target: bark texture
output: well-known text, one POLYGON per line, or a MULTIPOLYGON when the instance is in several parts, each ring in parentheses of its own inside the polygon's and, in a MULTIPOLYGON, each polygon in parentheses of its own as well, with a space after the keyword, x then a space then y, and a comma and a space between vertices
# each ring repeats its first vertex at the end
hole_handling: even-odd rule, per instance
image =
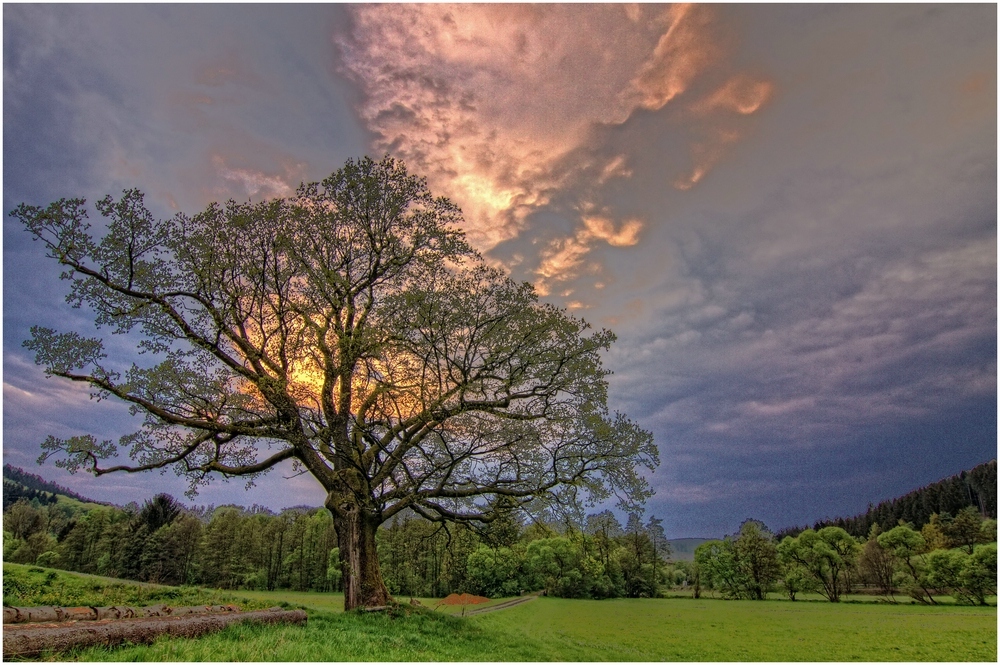
POLYGON ((114 646, 124 642, 139 643, 150 643, 163 634, 178 637, 195 637, 222 629, 229 625, 245 621, 255 621, 265 623, 305 623, 307 619, 305 611, 300 610, 290 611, 271 609, 259 611, 183 616, 158 617, 62 624, 30 624, 5 627, 3 633, 3 660, 11 658, 35 657, 47 651, 56 652, 65 651, 72 648, 99 645, 114 646))
POLYGON ((157 617, 234 612, 240 611, 233 605, 195 606, 173 607, 163 604, 144 607, 117 606, 99 607, 83 606, 66 608, 55 606, 21 607, 3 607, 3 624, 36 623, 47 623, 65 621, 92 621, 110 619, 157 617))
MULTIPOLYGON (((376 536, 379 520, 367 515, 354 504, 336 502, 330 510, 339 518, 335 521, 338 538, 344 593, 344 606, 346 611, 364 608, 383 607, 391 603, 393 599, 384 583, 379 564, 376 541, 376 536)), ((328 501, 328 507, 334 502, 328 501)))

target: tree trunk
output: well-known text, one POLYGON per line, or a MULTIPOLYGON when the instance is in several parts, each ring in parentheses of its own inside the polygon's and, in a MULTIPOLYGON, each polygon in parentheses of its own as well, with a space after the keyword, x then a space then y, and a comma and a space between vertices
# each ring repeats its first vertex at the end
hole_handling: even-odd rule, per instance
POLYGON ((384 607, 393 600, 384 583, 379 564, 376 543, 376 532, 379 522, 377 518, 366 514, 355 504, 340 503, 333 506, 332 493, 327 506, 336 517, 335 524, 337 533, 344 591, 344 611, 375 607, 384 607))

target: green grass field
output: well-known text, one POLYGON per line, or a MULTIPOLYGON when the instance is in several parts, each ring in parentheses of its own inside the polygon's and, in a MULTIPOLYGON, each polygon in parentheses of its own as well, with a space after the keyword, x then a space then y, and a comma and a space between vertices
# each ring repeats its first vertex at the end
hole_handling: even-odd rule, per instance
MULTIPOLYGON (((239 602, 247 609, 283 604, 307 607, 310 616, 307 626, 240 625, 197 639, 162 639, 151 645, 88 649, 50 657, 57 660, 114 661, 493 661, 724 661, 747 660, 782 661, 997 661, 997 607, 925 606, 901 604, 766 601, 762 602, 680 598, 593 601, 540 598, 500 611, 464 618, 424 609, 367 614, 343 613, 341 594, 281 592, 219 592, 189 588, 156 587, 4 564, 5 603, 19 598, 8 590, 8 578, 51 579, 48 587, 70 588, 81 603, 108 604, 103 593, 128 594, 121 587, 134 587, 135 599, 117 602, 239 602)), ((425 606, 433 606, 435 599, 421 599, 425 606)))
POLYGON ((717 661, 752 660, 788 661, 951 660, 995 661, 997 656, 996 608, 899 606, 874 604, 837 604, 816 602, 691 600, 687 599, 583 601, 543 598, 531 603, 473 619, 481 626, 538 641, 566 660, 624 660, 717 661))

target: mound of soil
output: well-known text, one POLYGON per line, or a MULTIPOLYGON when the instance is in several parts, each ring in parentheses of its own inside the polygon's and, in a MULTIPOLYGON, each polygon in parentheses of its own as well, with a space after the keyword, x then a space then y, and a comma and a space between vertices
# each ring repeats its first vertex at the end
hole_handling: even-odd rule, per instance
POLYGON ((460 594, 455 594, 453 593, 442 600, 440 604, 447 605, 464 605, 481 604, 489 602, 490 599, 482 596, 478 596, 466 593, 460 594))

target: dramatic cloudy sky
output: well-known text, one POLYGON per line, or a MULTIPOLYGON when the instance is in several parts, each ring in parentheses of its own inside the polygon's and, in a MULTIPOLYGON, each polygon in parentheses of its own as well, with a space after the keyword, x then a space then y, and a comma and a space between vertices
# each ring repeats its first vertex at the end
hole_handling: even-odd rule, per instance
MULTIPOLYGON (((997 47, 995 6, 704 6, 614 5, 103 6, 7 4, 3 11, 3 211, 22 201, 41 205, 63 196, 97 197, 139 185, 158 214, 198 210, 210 201, 287 195, 300 181, 321 179, 351 157, 391 153, 463 207, 469 239, 493 261, 535 284, 540 295, 620 337, 608 356, 612 404, 655 434, 662 459, 647 512, 661 516, 671 536, 719 536, 753 516, 776 528, 848 513, 996 457, 997 443, 997 47)), ((33 323, 89 331, 86 313, 66 308, 57 269, 11 218, 5 218, 3 240, 3 459, 97 498, 121 503, 164 490, 180 495, 185 485, 173 475, 77 477, 33 464, 44 436, 93 433, 110 439, 128 430, 124 409, 88 401, 86 391, 44 378, 21 345, 33 323)), ((198 496, 201 503, 319 504, 324 496, 316 482, 281 468, 247 495, 240 481, 214 484, 198 496)))

